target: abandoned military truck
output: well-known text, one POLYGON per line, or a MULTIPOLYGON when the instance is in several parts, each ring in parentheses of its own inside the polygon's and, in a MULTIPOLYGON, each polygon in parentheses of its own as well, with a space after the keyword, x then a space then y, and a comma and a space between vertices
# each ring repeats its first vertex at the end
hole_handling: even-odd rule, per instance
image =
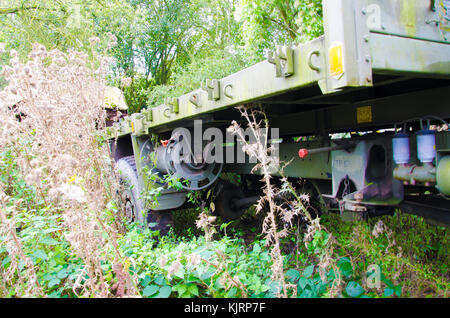
POLYGON ((267 142, 276 145, 278 158, 285 163, 283 172, 286 177, 302 180, 303 188, 321 204, 321 209, 338 212, 344 217, 368 217, 391 213, 396 209, 419 215, 436 224, 450 224, 450 138, 448 130, 450 115, 450 0, 323 0, 324 35, 309 42, 293 46, 280 46, 268 53, 266 60, 224 78, 205 80, 203 87, 182 96, 167 96, 164 104, 127 117, 108 129, 112 152, 125 187, 128 218, 143 223, 158 223, 161 230, 169 223, 172 214, 186 206, 188 192, 217 188, 215 200, 216 211, 226 219, 238 219, 248 206, 256 202, 259 188, 257 163, 247 156, 242 160, 221 159, 216 154, 237 154, 242 145, 239 141, 216 138, 212 140, 210 131, 225 134, 232 121, 245 124, 236 106, 256 106, 264 111, 268 123, 267 142), (221 174, 234 173, 242 176, 241 186, 222 181, 221 174), (149 201, 144 194, 162 188, 156 201, 149 201), (181 186, 174 187, 167 177, 176 178, 181 186), (189 137, 202 136, 201 141, 191 142, 189 137), (204 155, 214 147, 215 156, 204 155))

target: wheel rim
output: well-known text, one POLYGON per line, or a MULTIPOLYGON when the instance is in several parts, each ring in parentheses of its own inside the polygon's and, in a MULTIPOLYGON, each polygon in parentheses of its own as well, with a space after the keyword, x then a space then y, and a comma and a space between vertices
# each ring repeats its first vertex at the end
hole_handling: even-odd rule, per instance
POLYGON ((127 198, 125 205, 125 214, 128 221, 133 222, 135 219, 135 209, 133 205, 129 199, 127 198))

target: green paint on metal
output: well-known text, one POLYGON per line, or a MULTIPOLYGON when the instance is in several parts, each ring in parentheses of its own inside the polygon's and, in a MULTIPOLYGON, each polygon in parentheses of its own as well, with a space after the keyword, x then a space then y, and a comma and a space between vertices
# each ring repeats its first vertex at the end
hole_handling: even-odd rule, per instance
POLYGON ((447 155, 440 160, 438 166, 436 173, 437 181, 437 187, 440 192, 446 195, 450 196, 450 155, 447 155))
POLYGON ((416 35, 416 1, 407 0, 403 0, 402 2, 401 9, 401 16, 400 20, 403 25, 405 29, 406 34, 411 37, 415 37, 416 35))

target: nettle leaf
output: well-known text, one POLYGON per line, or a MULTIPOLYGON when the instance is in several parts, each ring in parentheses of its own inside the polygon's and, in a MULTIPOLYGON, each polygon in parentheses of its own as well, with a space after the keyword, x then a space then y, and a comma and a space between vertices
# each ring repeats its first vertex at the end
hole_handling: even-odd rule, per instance
POLYGON ((365 291, 360 285, 359 283, 352 281, 347 284, 346 291, 349 296, 355 298, 361 296, 365 291))
POLYGON ((171 296, 172 288, 169 286, 163 286, 165 287, 161 287, 157 296, 155 297, 158 298, 169 298, 170 294, 171 296))
POLYGON ((142 275, 145 275, 145 278, 144 276, 140 283, 141 286, 144 287, 149 286, 147 285, 151 282, 151 278, 148 274, 147 276, 145 273, 142 275))
POLYGON ((160 287, 156 285, 148 285, 143 291, 143 296, 148 297, 153 295, 157 293, 160 289, 160 287))
POLYGON ((311 266, 306 267, 303 272, 303 276, 307 278, 310 278, 312 276, 314 269, 314 265, 309 265, 311 266))
POLYGON ((298 283, 298 287, 299 291, 302 291, 309 283, 309 279, 308 279, 304 277, 300 277, 298 283))
POLYGON ((347 278, 351 277, 353 274, 353 268, 350 259, 347 257, 343 257, 345 258, 341 258, 337 263, 337 265, 341 272, 343 276, 344 276, 347 278))
POLYGON ((302 298, 312 298, 317 297, 316 293, 316 289, 314 285, 309 282, 308 282, 305 287, 301 293, 299 297, 302 298))
POLYGON ((259 254, 261 252, 261 248, 259 244, 257 243, 255 243, 253 247, 253 252, 257 254, 259 254))
POLYGON ((190 284, 188 287, 188 290, 189 294, 193 295, 198 296, 199 294, 198 286, 194 284, 190 284))
POLYGON ((394 293, 394 288, 388 287, 387 286, 384 290, 384 297, 391 297, 394 293))
POLYGON ((397 297, 401 297, 402 293, 402 287, 401 285, 397 285, 394 290, 395 293, 397 297))
POLYGON ((286 278, 292 283, 294 283, 300 278, 300 274, 298 270, 293 269, 289 269, 285 274, 286 278))
POLYGON ((54 278, 50 280, 48 284, 48 287, 51 288, 60 284, 60 279, 56 278, 54 278))
POLYGON ((45 261, 47 258, 47 253, 46 255, 45 251, 41 250, 37 250, 32 254, 37 258, 45 261))
POLYGON ((69 271, 67 269, 63 269, 61 270, 57 273, 57 277, 60 279, 64 279, 65 278, 69 275, 69 271))
POLYGON ((60 243, 54 239, 50 237, 45 237, 41 239, 40 242, 41 243, 45 245, 57 245, 60 243))

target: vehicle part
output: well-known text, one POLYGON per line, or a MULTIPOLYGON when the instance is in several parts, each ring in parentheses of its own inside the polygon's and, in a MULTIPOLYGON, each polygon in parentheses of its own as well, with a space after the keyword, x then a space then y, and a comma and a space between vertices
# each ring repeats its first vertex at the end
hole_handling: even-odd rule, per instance
POLYGON ((158 147, 156 154, 157 158, 156 163, 157 168, 160 172, 169 174, 175 178, 180 180, 183 189, 190 190, 201 190, 209 187, 216 181, 222 171, 223 165, 222 163, 206 163, 204 157, 197 158, 192 152, 192 147, 190 141, 182 131, 175 131, 166 146, 158 147))
POLYGON ((151 226, 151 230, 159 231, 163 235, 167 234, 172 223, 172 217, 171 212, 160 212, 148 210, 145 206, 140 193, 141 189, 139 185, 137 171, 134 156, 129 156, 121 159, 117 162, 116 166, 119 173, 121 183, 123 184, 125 193, 125 211, 128 221, 139 223, 139 226, 144 227, 151 226))
POLYGON ((215 201, 214 200, 216 212, 226 220, 232 220, 239 219, 250 205, 258 200, 258 197, 253 197, 248 201, 240 187, 227 181, 223 180, 219 180, 217 187, 217 195, 215 201))
POLYGON ((438 190, 442 193, 448 196, 450 196, 450 157, 449 155, 442 157, 439 162, 438 167, 436 172, 437 186, 438 190))

